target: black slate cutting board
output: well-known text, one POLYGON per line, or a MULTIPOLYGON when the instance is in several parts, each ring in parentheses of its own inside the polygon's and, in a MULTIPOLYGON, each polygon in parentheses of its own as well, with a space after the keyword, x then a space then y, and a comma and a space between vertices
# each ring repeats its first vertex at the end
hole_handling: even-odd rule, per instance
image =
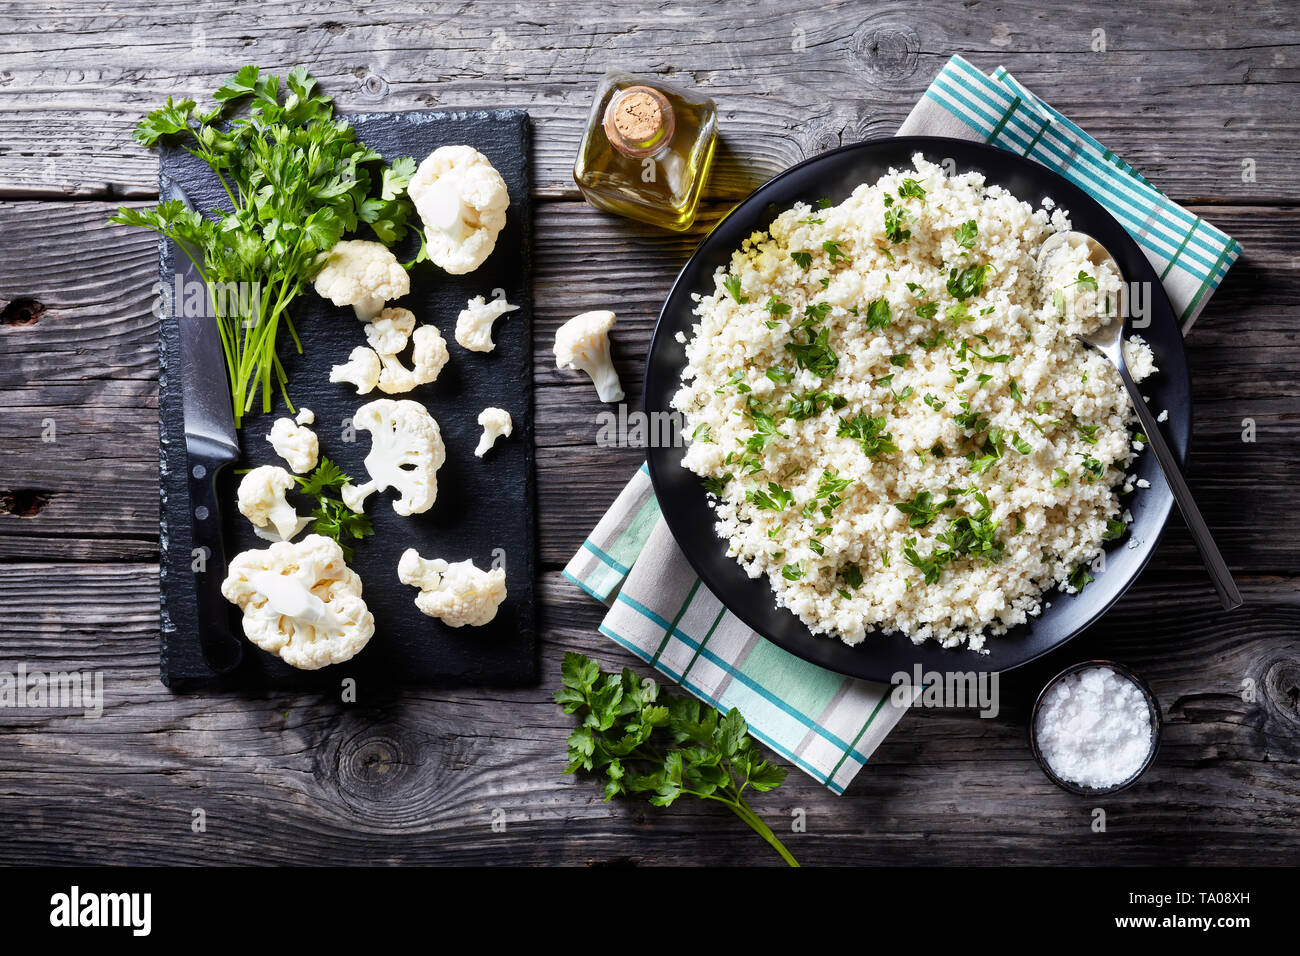
MULTIPOLYGON (((348 117, 362 140, 389 160, 409 155, 418 162, 440 145, 467 144, 485 154, 505 180, 511 197, 507 222, 488 261, 467 276, 449 276, 430 262, 413 267, 409 295, 390 304, 411 309, 418 322, 438 326, 451 354, 437 381, 401 395, 356 395, 354 387, 328 382, 330 366, 345 361, 354 347, 366 344, 363 327, 350 308, 337 308, 308 289, 290 308, 305 350, 300 357, 282 329, 280 349, 294 406, 312 408, 322 455, 335 460, 358 484, 368 478, 362 461, 370 450, 369 433, 358 430, 350 442, 346 423, 361 404, 377 398, 412 399, 425 405, 439 425, 448 455, 438 474, 438 499, 426 514, 401 517, 392 510, 393 490, 372 495, 365 506, 376 527, 374 536, 357 542, 351 566, 363 579, 363 595, 376 620, 375 635, 353 660, 312 672, 295 670, 245 640, 244 662, 236 671, 217 680, 202 659, 195 602, 176 318, 166 313, 160 318, 161 616, 161 676, 168 687, 315 688, 337 693, 346 677, 357 680, 358 692, 400 684, 509 685, 536 681, 534 598, 535 511, 531 360, 529 119, 522 110, 372 114, 348 117), (420 613, 414 605, 416 590, 397 581, 399 555, 410 546, 429 559, 472 560, 482 569, 504 562, 508 596, 489 626, 454 628, 420 613), (500 288, 518 309, 495 323, 495 352, 470 353, 453 341, 456 315, 473 295, 491 297, 500 288), (514 431, 481 460, 472 454, 481 431, 476 416, 487 406, 500 406, 512 414, 514 431)), ((160 154, 162 195, 176 182, 199 210, 228 206, 219 182, 203 163, 178 148, 160 154)), ((283 463, 265 439, 274 419, 289 414, 277 391, 271 414, 260 413, 260 397, 241 427, 242 468, 283 463)), ((268 547, 234 506, 238 477, 229 469, 221 495, 228 558, 246 549, 268 547)), ((175 283, 170 243, 160 243, 161 281, 175 283)), ((419 241, 411 235, 397 252, 400 261, 412 259, 419 241)), ((230 604, 230 627, 242 638, 238 609, 230 604)), ((289 498, 305 515, 309 501, 291 490, 289 498)))

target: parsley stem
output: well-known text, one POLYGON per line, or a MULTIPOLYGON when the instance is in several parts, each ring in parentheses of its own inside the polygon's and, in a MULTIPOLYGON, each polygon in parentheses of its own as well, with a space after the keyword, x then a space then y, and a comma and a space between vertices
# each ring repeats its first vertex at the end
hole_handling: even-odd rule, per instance
POLYGON ((733 812, 743 820, 777 851, 785 862, 792 867, 800 867, 799 863, 769 827, 749 806, 739 795, 734 799, 712 795, 710 799, 715 799, 731 808, 733 812))

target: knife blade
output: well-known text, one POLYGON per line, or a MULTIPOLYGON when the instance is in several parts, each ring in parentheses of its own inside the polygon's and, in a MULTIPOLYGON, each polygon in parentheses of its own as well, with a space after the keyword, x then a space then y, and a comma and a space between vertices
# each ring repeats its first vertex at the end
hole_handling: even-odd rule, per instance
MULTIPOLYGON (((235 669, 242 661, 243 641, 231 627, 231 606, 219 591, 227 572, 218 484, 222 472, 240 457, 223 350, 216 318, 211 313, 211 300, 199 270, 191 256, 198 258, 199 252, 169 239, 177 282, 172 299, 172 320, 178 322, 188 485, 194 561, 198 632, 202 654, 209 668, 219 675, 235 669), (191 302, 203 302, 199 315, 189 315, 191 302), (202 297, 187 294, 195 282, 203 291, 202 297)), ((165 182, 163 192, 193 209, 179 183, 165 182)))

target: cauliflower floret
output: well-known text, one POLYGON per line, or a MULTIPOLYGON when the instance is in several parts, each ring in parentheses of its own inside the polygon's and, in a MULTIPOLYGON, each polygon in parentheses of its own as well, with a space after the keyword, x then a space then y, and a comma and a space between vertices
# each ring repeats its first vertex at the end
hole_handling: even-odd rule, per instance
POLYGON ((310 425, 315 423, 315 414, 310 408, 302 407, 298 412, 295 418, 296 425, 310 425))
POLYGON ((495 407, 487 407, 478 416, 477 421, 484 429, 474 453, 478 457, 482 457, 492 448, 498 437, 511 435, 513 426, 510 414, 503 409, 495 407))
POLYGON ((371 349, 364 346, 358 346, 350 352, 348 363, 333 366, 328 380, 333 383, 347 383, 355 386, 358 394, 367 394, 375 389, 381 376, 382 366, 379 356, 371 349))
POLYGON ((468 273, 478 268, 492 252, 498 235, 505 224, 509 198, 505 182, 485 156, 469 146, 453 145, 438 148, 423 161, 408 186, 408 192, 425 227, 426 248, 432 261, 453 276, 468 273))
POLYGON ((371 432, 372 446, 364 464, 372 480, 360 486, 346 484, 340 490, 343 501, 353 512, 362 513, 365 499, 372 493, 394 487, 402 496, 391 503, 395 512, 405 516, 427 512, 437 497, 437 471, 445 461, 445 449, 437 423, 420 403, 408 400, 379 399, 360 406, 353 418, 355 427, 371 432))
POLYGON ((252 522, 259 536, 272 541, 290 541, 311 521, 311 517, 301 517, 286 499, 286 492, 296 484, 296 479, 280 466, 265 465, 254 468, 245 475, 237 489, 237 506, 239 511, 252 522))
POLYGON ((415 317, 409 310, 388 308, 383 310, 366 328, 367 341, 383 367, 377 381, 378 389, 389 394, 407 392, 419 385, 435 381, 449 357, 445 341, 436 327, 426 325, 415 328, 415 317), (408 340, 413 341, 412 368, 408 369, 403 366, 398 356, 406 347, 408 340))
POLYGON ((401 582, 418 588, 420 592, 415 599, 416 606, 423 614, 438 618, 451 627, 482 626, 492 621, 506 596, 505 570, 498 568, 486 572, 479 569, 469 560, 451 564, 441 559, 425 560, 413 549, 408 549, 400 556, 398 575, 401 582))
POLYGON ((266 437, 280 457, 287 461, 293 471, 303 475, 316 467, 319 453, 319 445, 318 438, 312 430, 286 417, 275 420, 270 433, 266 437))
POLYGON ((582 313, 567 321, 557 332, 554 348, 557 367, 584 371, 591 377, 601 402, 616 402, 624 399, 624 392, 613 364, 608 334, 616 319, 614 312, 602 310, 582 313))
POLYGON ((495 321, 508 312, 518 310, 518 306, 510 304, 504 297, 485 302, 484 296, 475 296, 458 315, 454 336, 456 341, 467 350, 479 352, 491 352, 496 348, 492 337, 492 328, 495 321))
POLYGON ((361 578, 347 566, 339 543, 315 533, 296 544, 281 541, 267 549, 245 551, 231 560, 222 588, 223 597, 243 610, 243 632, 254 644, 296 668, 312 670, 349 660, 362 650, 374 632, 374 620, 363 599, 361 578))
POLYGON ((398 298, 409 293, 409 276, 390 250, 381 243, 362 240, 341 240, 320 257, 325 262, 314 281, 316 292, 337 306, 352 305, 358 319, 368 321, 380 312, 387 300, 398 298))

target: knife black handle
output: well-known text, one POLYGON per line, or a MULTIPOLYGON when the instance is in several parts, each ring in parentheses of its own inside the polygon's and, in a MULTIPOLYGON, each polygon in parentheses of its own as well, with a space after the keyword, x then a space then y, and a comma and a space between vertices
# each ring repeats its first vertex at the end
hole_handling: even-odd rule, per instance
POLYGON ((205 441, 202 436, 187 436, 187 461, 190 510, 197 613, 201 651, 209 668, 217 674, 224 674, 236 668, 242 661, 243 641, 230 627, 231 607, 221 593, 221 586, 227 572, 217 481, 223 469, 231 463, 229 449, 222 445, 205 441))

